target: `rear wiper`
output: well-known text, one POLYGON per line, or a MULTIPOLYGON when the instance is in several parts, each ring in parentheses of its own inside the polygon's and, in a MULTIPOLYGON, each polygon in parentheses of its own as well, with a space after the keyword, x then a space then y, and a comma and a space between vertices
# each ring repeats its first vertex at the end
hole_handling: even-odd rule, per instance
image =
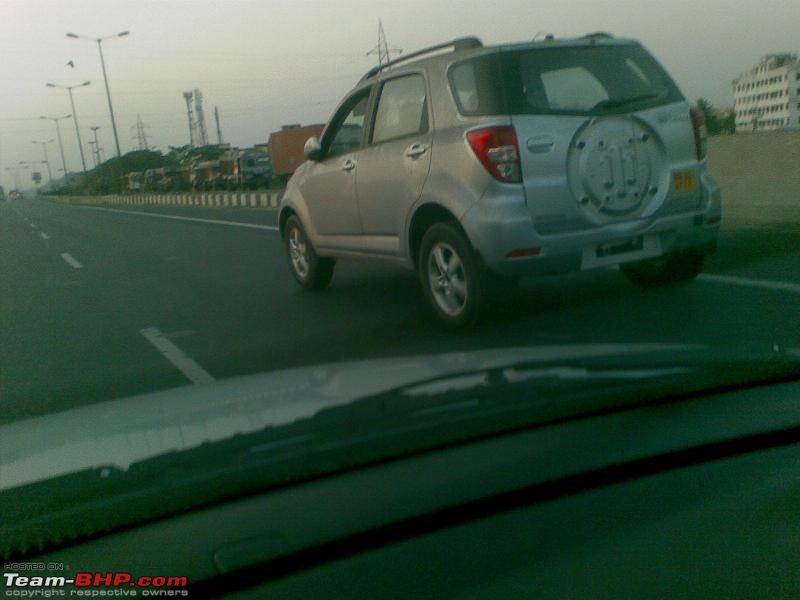
POLYGON ((597 103, 592 107, 591 111, 615 108, 620 108, 629 105, 657 98, 660 95, 656 93, 646 93, 648 94, 643 94, 626 98, 609 99, 603 100, 597 103))

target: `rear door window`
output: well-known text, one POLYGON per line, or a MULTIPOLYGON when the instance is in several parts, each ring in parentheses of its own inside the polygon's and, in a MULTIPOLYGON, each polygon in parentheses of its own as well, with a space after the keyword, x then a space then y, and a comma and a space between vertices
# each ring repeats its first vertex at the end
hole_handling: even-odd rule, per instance
POLYGON ((609 46, 584 46, 511 50, 486 55, 455 64, 450 70, 449 76, 454 98, 462 115, 541 114, 596 115, 639 110, 684 99, 677 87, 659 64, 640 45, 624 44, 609 46))
POLYGON ((372 141, 378 143, 428 131, 427 104, 425 81, 422 75, 415 74, 394 79, 385 82, 382 87, 375 117, 372 141))

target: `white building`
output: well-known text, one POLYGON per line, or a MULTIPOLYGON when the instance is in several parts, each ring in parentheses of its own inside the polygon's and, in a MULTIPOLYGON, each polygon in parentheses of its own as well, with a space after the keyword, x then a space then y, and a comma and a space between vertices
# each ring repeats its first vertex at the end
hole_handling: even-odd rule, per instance
POLYGON ((754 67, 733 81, 735 119, 737 131, 758 131, 784 129, 800 129, 800 61, 797 54, 768 54, 754 67))

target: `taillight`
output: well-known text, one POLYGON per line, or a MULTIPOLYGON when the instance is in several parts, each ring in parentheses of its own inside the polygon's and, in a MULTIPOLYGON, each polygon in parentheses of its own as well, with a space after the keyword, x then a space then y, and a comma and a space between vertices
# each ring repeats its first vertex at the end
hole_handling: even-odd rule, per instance
POLYGON ((707 128, 704 113, 698 108, 692 108, 690 112, 694 134, 696 149, 696 154, 699 161, 706 157, 707 143, 707 128))
POLYGON ((472 149, 481 163, 493 177, 501 181, 509 183, 521 183, 521 168, 516 134, 513 126, 496 126, 467 132, 467 139, 472 149))

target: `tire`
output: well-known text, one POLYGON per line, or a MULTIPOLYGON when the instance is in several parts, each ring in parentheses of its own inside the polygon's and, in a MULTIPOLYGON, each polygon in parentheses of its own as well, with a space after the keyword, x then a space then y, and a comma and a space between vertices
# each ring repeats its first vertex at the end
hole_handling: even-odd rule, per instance
POLYGON ((661 286, 694 280, 702 270, 705 256, 701 251, 689 251, 666 255, 657 259, 620 265, 622 272, 636 285, 644 288, 661 286))
POLYGON ((451 329, 466 327, 476 322, 481 315, 486 293, 485 277, 482 266, 465 235, 455 226, 446 222, 440 222, 432 225, 423 236, 420 247, 418 269, 421 284, 426 298, 441 322, 451 329))
POLYGON ((297 281, 306 290, 322 290, 328 286, 332 278, 336 260, 318 256, 308 238, 298 218, 293 216, 287 220, 284 238, 290 270, 297 281))

